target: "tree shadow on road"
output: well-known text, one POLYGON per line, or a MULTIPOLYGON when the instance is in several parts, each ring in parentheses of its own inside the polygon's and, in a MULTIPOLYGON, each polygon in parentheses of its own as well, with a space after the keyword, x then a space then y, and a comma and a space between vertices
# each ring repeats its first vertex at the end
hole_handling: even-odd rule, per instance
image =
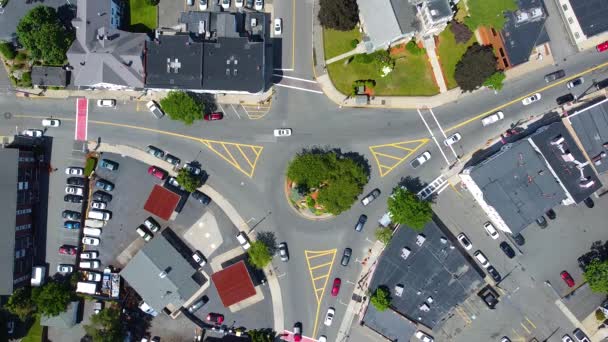
MULTIPOLYGON (((419 177, 406 176, 401 178, 397 185, 393 190, 393 192, 400 187, 404 187, 411 192, 416 193, 416 194, 426 187, 429 184, 421 181, 419 177)), ((437 193, 435 192, 425 199, 433 203, 434 203, 437 197, 437 193)))

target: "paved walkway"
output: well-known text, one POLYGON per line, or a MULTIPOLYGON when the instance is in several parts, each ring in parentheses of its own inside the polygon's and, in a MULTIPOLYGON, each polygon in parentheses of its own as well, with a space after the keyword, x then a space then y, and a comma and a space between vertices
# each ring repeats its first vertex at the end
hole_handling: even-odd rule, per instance
POLYGON ((325 61, 325 64, 330 64, 335 62, 346 58, 356 54, 360 54, 365 52, 365 48, 363 43, 359 43, 356 47, 356 48, 350 51, 329 59, 325 61))
POLYGON ((439 62, 439 59, 436 53, 436 48, 434 36, 429 38, 424 40, 423 43, 432 68, 433 73, 441 94, 445 93, 448 91, 445 79, 443 73, 441 65, 439 62))

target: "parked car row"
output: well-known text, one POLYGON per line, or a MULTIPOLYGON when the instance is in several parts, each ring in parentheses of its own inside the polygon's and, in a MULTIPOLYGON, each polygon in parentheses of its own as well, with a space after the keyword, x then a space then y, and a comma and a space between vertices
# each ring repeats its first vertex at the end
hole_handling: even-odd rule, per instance
POLYGON ((153 233, 154 233, 158 232, 161 228, 160 224, 153 218, 152 217, 148 217, 144 222, 144 223, 139 225, 136 229, 137 234, 144 239, 144 241, 148 242, 149 241, 153 238, 153 233))

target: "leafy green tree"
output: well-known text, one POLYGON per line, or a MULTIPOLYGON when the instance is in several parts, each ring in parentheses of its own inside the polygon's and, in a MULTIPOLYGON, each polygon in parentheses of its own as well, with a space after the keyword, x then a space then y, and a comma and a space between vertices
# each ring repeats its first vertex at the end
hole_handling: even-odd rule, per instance
POLYGON ((36 309, 34 303, 31 298, 31 287, 22 287, 15 290, 11 296, 9 297, 8 301, 5 305, 5 307, 9 312, 18 316, 20 320, 25 321, 34 313, 36 309))
POLYGON ((249 336, 252 342, 274 342, 277 336, 276 332, 269 328, 265 329, 260 329, 248 330, 247 333, 249 336))
POLYGON ((590 287, 593 292, 602 293, 608 293, 608 261, 603 261, 595 260, 586 267, 584 274, 584 280, 588 283, 590 287))
POLYGON ((469 47, 456 65, 454 77, 460 88, 464 91, 472 91, 480 87, 491 76, 496 72, 496 58, 491 46, 482 46, 476 43, 469 47))
POLYGON ((187 125, 193 124, 195 120, 201 120, 203 117, 204 105, 189 94, 182 91, 171 91, 167 96, 160 101, 160 104, 162 108, 169 116, 172 120, 178 120, 183 122, 187 125))
POLYGON ((385 246, 389 244, 390 240, 392 239, 393 231, 392 229, 384 227, 378 227, 375 232, 375 236, 378 241, 382 242, 385 246))
POLYGON ((39 313, 49 316, 56 316, 65 311, 72 298, 71 290, 69 284, 54 281, 50 281, 36 291, 34 291, 32 297, 37 307, 39 313))
POLYGON ((151 6, 157 6, 159 4, 160 0, 146 0, 146 3, 151 6))
POLYGON ((188 172, 188 170, 182 168, 178 172, 176 179, 179 184, 188 192, 193 192, 203 184, 201 178, 188 172))
POLYGON ((417 195, 403 188, 398 188, 388 199, 388 210, 390 214, 392 222, 406 225, 414 230, 419 231, 423 229, 425 224, 431 221, 433 213, 430 202, 420 200, 417 195))
POLYGON ((122 341, 124 337, 124 331, 122 327, 122 323, 119 309, 115 307, 103 308, 98 314, 96 314, 91 316, 89 325, 84 325, 84 328, 87 334, 92 337, 94 342, 107 342, 122 341))
POLYGON ((321 205, 331 214, 337 215, 349 209, 352 204, 356 201, 357 196, 361 193, 362 187, 359 183, 355 182, 350 178, 348 178, 344 175, 346 177, 333 180, 330 185, 320 189, 317 201, 321 205))
POLYGON ((489 88, 493 89, 497 91, 501 90, 503 87, 503 83, 506 77, 506 76, 503 71, 497 71, 484 81, 483 85, 489 88))
POLYGON ((385 286, 379 286, 371 296, 370 299, 371 304, 380 312, 384 311, 390 307, 391 299, 390 292, 385 286))
POLYGON ((32 58, 42 60, 48 64, 60 65, 66 61, 66 53, 74 38, 73 32, 67 30, 62 24, 55 8, 44 6, 37 6, 31 10, 22 18, 17 26, 16 32, 20 42, 29 51, 32 58))
POLYGON ((469 12, 467 17, 465 17, 465 24, 473 31, 480 26, 486 26, 493 27, 496 31, 500 31, 504 26, 506 22, 505 13, 509 11, 516 11, 518 7, 516 0, 467 0, 467 7, 469 12))
POLYGON ((249 258, 249 263, 256 268, 261 269, 268 265, 272 259, 272 255, 269 250, 268 246, 262 241, 251 241, 251 247, 247 250, 249 258))
POLYGON ((10 60, 14 59, 15 58, 17 54, 11 43, 7 42, 0 42, 0 52, 5 59, 10 60))
POLYGON ((358 6, 356 0, 320 0, 320 7, 318 17, 321 24, 324 28, 329 28, 342 31, 348 31, 354 29, 358 21, 358 13, 359 15, 358 6))
POLYGON ((296 183, 300 186, 305 187, 307 190, 311 188, 317 187, 326 181, 331 167, 335 160, 335 155, 318 153, 305 152, 298 155, 292 160, 288 166, 287 175, 288 178, 296 183))

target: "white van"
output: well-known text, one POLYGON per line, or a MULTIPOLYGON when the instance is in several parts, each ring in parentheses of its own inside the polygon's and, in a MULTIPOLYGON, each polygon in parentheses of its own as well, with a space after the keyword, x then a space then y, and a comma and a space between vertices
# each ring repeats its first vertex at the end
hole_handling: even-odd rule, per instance
POLYGON ((101 229, 97 228, 85 227, 83 230, 84 235, 96 237, 99 237, 101 234, 101 229))
POLYGON ((35 266, 32 268, 31 285, 32 286, 37 287, 43 285, 45 279, 46 273, 46 268, 43 266, 35 266))
POLYGON ((101 211, 97 210, 90 210, 88 214, 88 218, 107 221, 108 220, 111 218, 111 214, 108 212, 101 211))
POLYGON ((247 237, 245 233, 241 232, 236 236, 236 237, 241 246, 242 246, 244 250, 248 250, 250 248, 250 244, 247 237))
POLYGON ((86 227, 99 228, 103 227, 105 224, 105 222, 101 220, 91 219, 86 219, 85 221, 85 225, 86 227))
POLYGON ((79 268, 84 269, 90 269, 99 268, 100 264, 101 263, 97 260, 89 260, 85 261, 81 261, 79 264, 79 268))

